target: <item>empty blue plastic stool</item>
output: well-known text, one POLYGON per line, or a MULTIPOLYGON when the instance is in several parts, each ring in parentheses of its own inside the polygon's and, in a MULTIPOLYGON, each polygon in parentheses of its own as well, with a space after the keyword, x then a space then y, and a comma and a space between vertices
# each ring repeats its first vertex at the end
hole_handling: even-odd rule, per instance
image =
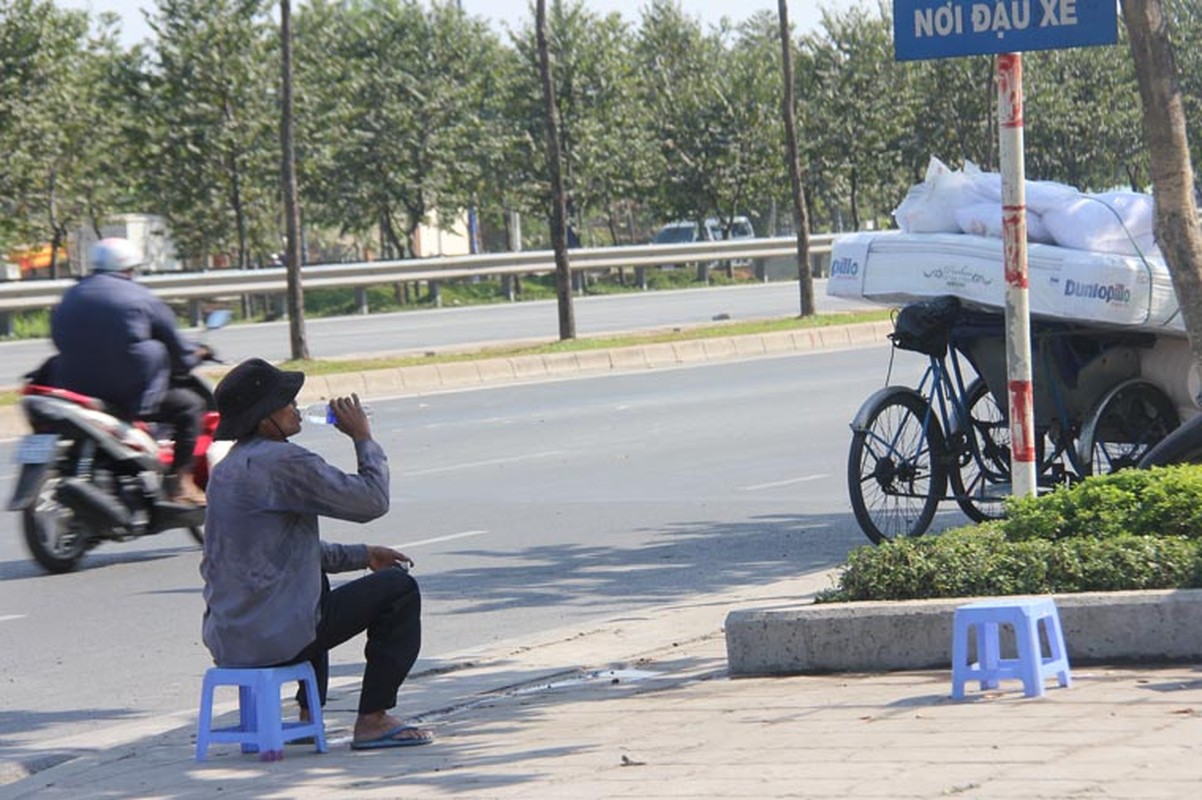
POLYGON ((1027 697, 1044 696, 1045 678, 1055 675, 1063 688, 1071 685, 1071 674, 1057 608, 1051 597, 1001 597, 962 605, 955 610, 953 622, 952 666, 952 698, 963 699, 966 681, 979 681, 982 690, 997 688, 1001 679, 1021 679, 1027 697), (1010 625, 1014 630, 1017 658, 1001 658, 998 628, 1004 624, 1010 625), (974 629, 976 634, 977 663, 968 663, 969 632, 974 629), (1049 645, 1050 654, 1044 657, 1039 632, 1041 622, 1049 645))
POLYGON ((318 752, 328 752, 315 674, 310 663, 304 662, 290 666, 267 668, 211 668, 206 671, 202 689, 196 748, 196 761, 205 761, 208 745, 212 742, 240 743, 243 753, 259 752, 262 762, 283 759, 283 744, 312 735, 318 752), (212 704, 215 687, 226 685, 239 686, 240 723, 236 726, 212 729, 212 704), (284 722, 281 710, 281 685, 295 681, 302 683, 305 689, 311 719, 307 722, 284 722))

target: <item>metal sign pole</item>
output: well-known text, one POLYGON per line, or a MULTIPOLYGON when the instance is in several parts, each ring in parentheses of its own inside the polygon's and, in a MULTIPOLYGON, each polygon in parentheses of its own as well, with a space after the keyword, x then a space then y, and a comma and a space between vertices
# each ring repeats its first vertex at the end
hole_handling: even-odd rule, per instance
POLYGON ((1036 491, 1036 460, 1033 406, 1025 189, 1025 171, 1023 145, 1023 112, 1022 61, 1020 53, 1003 53, 996 57, 996 69, 998 89, 999 147, 1002 188, 1003 239, 1006 286, 1005 305, 1005 324, 1010 416, 1012 494, 1019 497, 1032 496, 1036 491))

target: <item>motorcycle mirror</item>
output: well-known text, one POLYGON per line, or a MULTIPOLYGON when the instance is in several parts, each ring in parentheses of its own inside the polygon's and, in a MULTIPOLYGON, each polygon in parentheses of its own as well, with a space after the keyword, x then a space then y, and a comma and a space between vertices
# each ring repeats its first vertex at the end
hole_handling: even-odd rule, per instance
POLYGON ((228 324, 232 317, 232 312, 227 309, 218 309, 209 313, 204 320, 204 325, 206 330, 212 330, 221 328, 228 324))

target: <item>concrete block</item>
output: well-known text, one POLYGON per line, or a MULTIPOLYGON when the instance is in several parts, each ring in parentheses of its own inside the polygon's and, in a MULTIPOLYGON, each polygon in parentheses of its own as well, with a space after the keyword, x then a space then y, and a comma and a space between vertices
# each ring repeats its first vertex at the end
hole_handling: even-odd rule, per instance
POLYGON ((486 384, 490 383, 510 381, 515 377, 514 369, 510 360, 506 358, 494 358, 490 359, 483 359, 477 362, 477 366, 481 382, 486 384))
MULTIPOLYGON (((957 606, 979 598, 805 605, 791 609, 753 609, 732 611, 726 618, 725 631, 730 673, 737 676, 900 670, 950 667, 952 616, 957 606)), ((1202 589, 1065 594, 1055 596, 1070 663, 1112 663, 1128 661, 1188 662, 1202 659, 1202 589)))
POLYGON ((790 332, 795 350, 804 351, 817 349, 821 343, 812 329, 798 329, 790 332))
POLYGON ((525 380, 543 378, 547 376, 547 370, 546 365, 541 355, 529 355, 525 356, 516 356, 509 359, 515 378, 525 380))
POLYGON ((613 369, 613 364, 608 350, 601 349, 597 350, 584 350, 576 353, 578 366, 582 373, 590 373, 607 372, 613 369))
POLYGON ((437 390, 441 389, 441 379, 435 364, 423 364, 403 368, 403 379, 407 392, 413 392, 418 393, 437 390))
POLYGON ((667 366, 672 366, 678 363, 676 352, 671 343, 655 343, 642 346, 647 365, 653 368, 667 366))
POLYGON ((878 323, 861 323, 863 324, 850 325, 846 327, 849 342, 856 346, 869 346, 887 341, 887 333, 892 331, 892 325, 887 325, 888 331, 882 332, 878 323))
POLYGON ((477 361, 452 361, 438 364, 437 371, 443 388, 451 388, 478 385, 481 381, 477 361))
POLYGON ((675 354, 676 361, 679 363, 699 363, 707 360, 707 356, 706 351, 701 340, 687 340, 687 341, 672 342, 672 347, 675 354))
POLYGON ((366 396, 366 384, 362 372, 349 372, 326 376, 329 393, 328 397, 335 397, 348 396, 353 393, 357 393, 362 398, 366 396))
POLYGON ((322 375, 307 376, 305 381, 297 397, 298 404, 302 406, 321 400, 327 400, 332 396, 328 381, 328 376, 322 375))
POLYGON ((852 344, 846 330, 846 326, 829 326, 816 329, 816 333, 823 348, 830 349, 849 347, 852 344))
POLYGON ((763 334, 761 338, 762 343, 765 353, 771 354, 785 352, 790 352, 795 349, 791 331, 778 331, 763 334))
POLYGON ((749 335, 745 336, 733 337, 733 341, 737 356, 758 356, 766 354, 762 335, 749 335))
POLYGON ((703 348, 709 360, 719 360, 732 358, 737 355, 735 344, 732 338, 728 337, 721 337, 702 340, 703 348))
POLYGON ((554 376, 567 376, 580 373, 576 352, 544 353, 543 360, 548 374, 554 376))
POLYGON ((610 351, 611 364, 614 370, 624 370, 645 369, 649 366, 643 347, 628 347, 616 348, 610 351))
POLYGON ((365 388, 365 398, 375 398, 392 396, 402 393, 405 389, 402 370, 395 369, 379 369, 362 372, 365 388))

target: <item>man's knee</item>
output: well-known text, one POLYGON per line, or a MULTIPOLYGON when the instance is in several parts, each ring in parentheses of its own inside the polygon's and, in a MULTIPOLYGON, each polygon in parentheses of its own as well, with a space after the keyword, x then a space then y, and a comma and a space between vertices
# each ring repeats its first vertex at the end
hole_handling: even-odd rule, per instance
POLYGON ((382 591, 386 599, 385 605, 392 607, 405 607, 410 606, 419 611, 421 602, 420 589, 415 579, 405 570, 397 568, 387 568, 375 572, 372 577, 383 586, 382 591))

